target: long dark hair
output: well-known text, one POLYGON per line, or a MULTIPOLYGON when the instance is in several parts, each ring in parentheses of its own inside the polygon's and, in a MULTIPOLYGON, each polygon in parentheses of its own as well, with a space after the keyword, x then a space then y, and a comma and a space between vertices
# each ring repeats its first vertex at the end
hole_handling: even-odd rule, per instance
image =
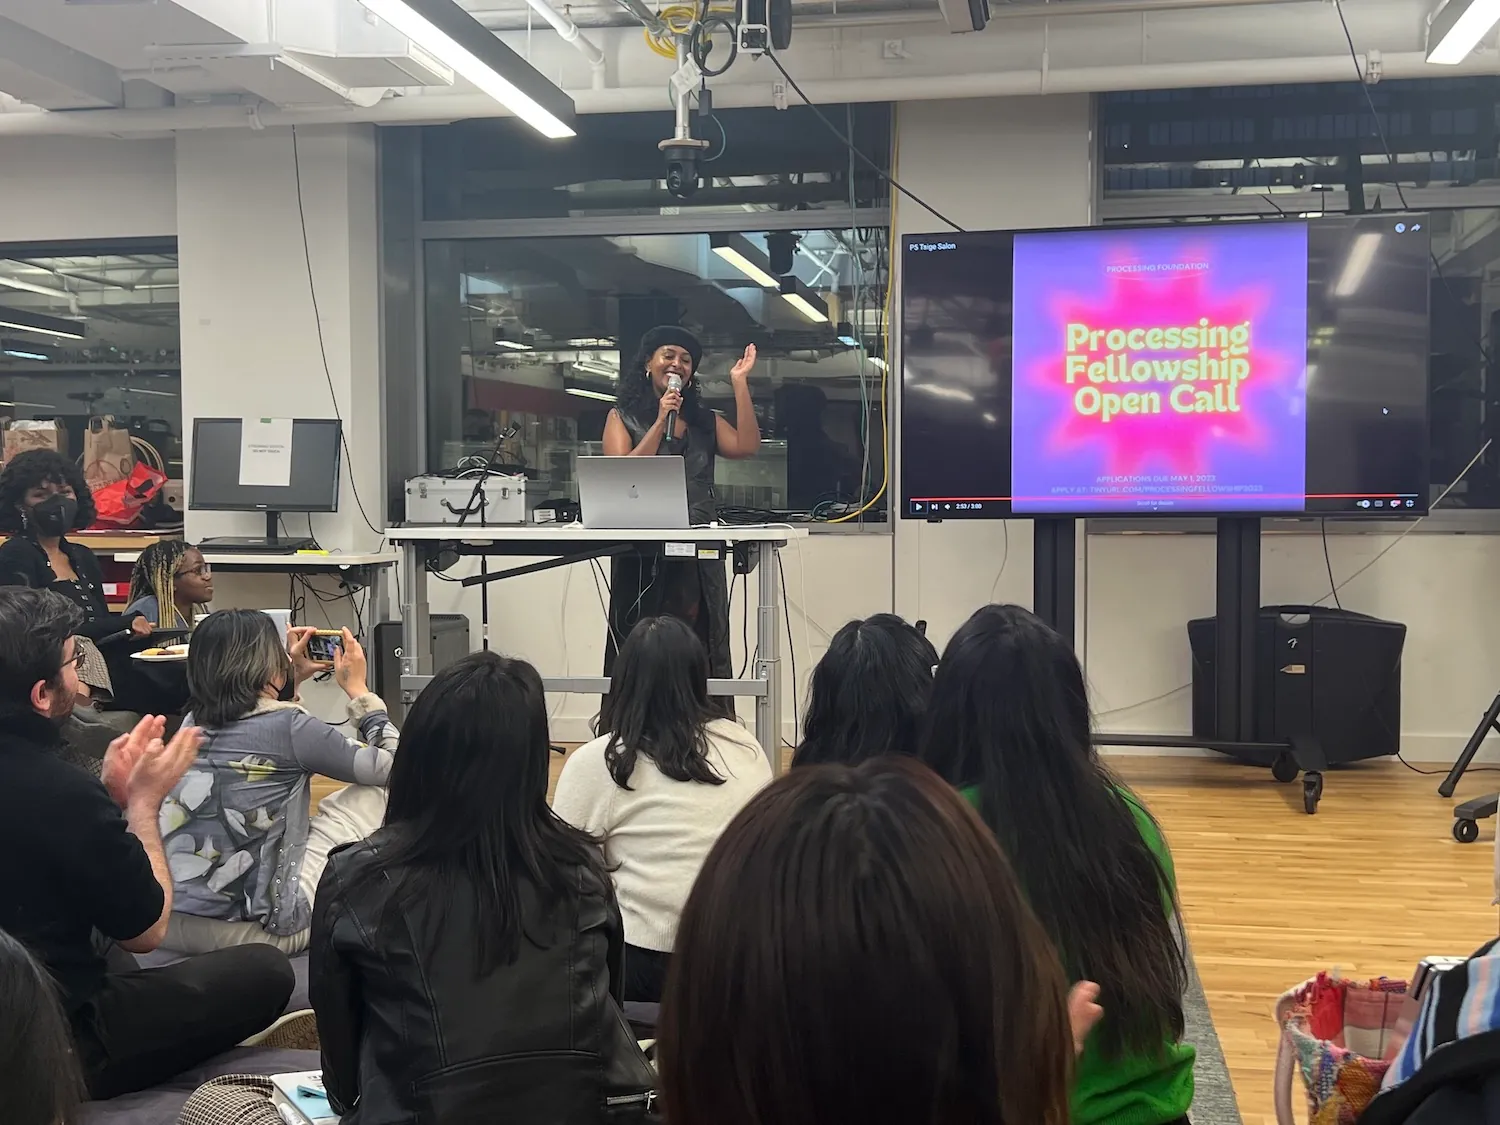
POLYGON ((682 912, 659 1018, 659 1063, 666 1118, 674 1125, 1066 1125, 1073 1049, 1061 966, 989 830, 951 788, 911 758, 882 758, 854 767, 827 765, 791 771, 757 795, 729 825, 709 854, 682 912))
POLYGON ((587 870, 602 889, 610 883, 596 840, 557 819, 546 802, 551 748, 543 684, 535 668, 526 661, 478 651, 443 669, 422 691, 409 712, 389 779, 385 825, 393 830, 391 843, 382 849, 378 871, 419 867, 436 880, 464 880, 474 888, 477 928, 476 969, 481 976, 516 960, 523 935, 523 880, 532 884, 546 908, 556 907, 577 890, 579 868, 587 870))
POLYGON ((0 1056, 5 1062, 0 1068, 0 1096, 7 1125, 72 1125, 85 1090, 69 1030, 53 982, 17 940, 0 930, 0 1056))
POLYGON ((878 614, 862 621, 851 621, 838 631, 813 671, 802 742, 793 760, 794 766, 832 762, 851 764, 885 754, 915 754, 938 655, 931 641, 895 614, 878 614))
POLYGON ((234 609, 210 614, 195 628, 185 669, 190 693, 190 707, 196 724, 216 728, 245 717, 259 705, 264 687, 279 677, 284 683, 294 672, 274 619, 259 610, 234 609))
POLYGON ((979 609, 950 640, 935 676, 922 757, 955 787, 979 787, 979 809, 1016 871, 1030 903, 1055 943, 1072 978, 1098 982, 1106 1015, 1096 1034, 1107 1057, 1129 1050, 1152 1053, 1183 1034, 1182 996, 1186 982, 1185 963, 1171 927, 1173 880, 1147 844, 1135 817, 1150 817, 1101 762, 1092 744, 1090 712, 1082 669, 1069 643, 1030 612, 1014 605, 992 605, 979 609))
POLYGON ((616 784, 627 791, 639 754, 648 757, 662 774, 676 781, 722 784, 724 780, 708 760, 707 723, 723 716, 707 695, 709 664, 706 650, 694 631, 681 619, 667 615, 642 618, 629 633, 614 663, 609 694, 604 698, 596 729, 610 736, 605 749, 605 763, 616 784))
MULTIPOLYGON (((659 400, 647 371, 647 365, 657 349, 647 348, 643 343, 630 367, 621 371, 617 386, 616 407, 623 416, 628 416, 646 429, 656 421, 659 400)), ((692 377, 683 388, 680 415, 687 426, 701 428, 712 423, 713 413, 702 401, 699 383, 700 371, 695 363, 692 377)))

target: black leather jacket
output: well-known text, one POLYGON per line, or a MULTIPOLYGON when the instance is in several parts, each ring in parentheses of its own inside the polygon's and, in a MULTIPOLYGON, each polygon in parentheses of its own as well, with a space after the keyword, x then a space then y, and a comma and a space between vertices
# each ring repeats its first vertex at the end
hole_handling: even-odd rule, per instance
POLYGON ((373 878, 354 878, 370 870, 390 830, 382 829, 367 840, 335 851, 319 886, 312 928, 310 990, 319 1028, 326 1090, 344 1125, 583 1125, 618 1120, 603 1111, 607 1095, 619 1090, 618 1074, 646 1065, 620 1010, 623 927, 612 888, 583 868, 576 869, 576 896, 548 927, 530 892, 526 934, 516 961, 484 977, 476 974, 474 894, 467 883, 445 889, 424 873, 399 870, 373 878))

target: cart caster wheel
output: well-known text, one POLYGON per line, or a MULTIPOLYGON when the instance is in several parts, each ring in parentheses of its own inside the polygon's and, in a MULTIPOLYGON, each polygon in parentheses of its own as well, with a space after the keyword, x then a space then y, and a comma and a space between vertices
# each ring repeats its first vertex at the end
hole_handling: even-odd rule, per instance
POLYGON ((1282 753, 1275 758, 1271 766, 1273 778, 1279 783, 1289 783, 1296 780, 1300 771, 1294 758, 1289 753, 1282 753))
POLYGON ((1315 813, 1323 791, 1322 775, 1311 771, 1303 777, 1303 788, 1304 810, 1310 816, 1315 813))
POLYGON ((1467 819, 1457 819, 1454 824, 1452 832, 1454 837, 1458 842, 1466 844, 1475 842, 1479 835, 1479 828, 1476 821, 1467 819))

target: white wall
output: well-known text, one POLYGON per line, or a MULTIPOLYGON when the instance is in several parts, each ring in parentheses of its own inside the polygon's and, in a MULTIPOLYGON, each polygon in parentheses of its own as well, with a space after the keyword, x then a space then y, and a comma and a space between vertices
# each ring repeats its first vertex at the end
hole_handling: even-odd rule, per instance
MULTIPOLYGON (((376 527, 382 527, 383 497, 376 152, 373 126, 299 128, 297 138, 308 245, 304 251, 291 130, 180 133, 176 150, 176 191, 181 284, 183 413, 189 445, 192 418, 220 416, 343 417, 349 454, 343 462, 339 512, 311 517, 320 545, 334 551, 370 551, 381 541, 358 510, 353 486, 376 527), (316 286, 316 315, 309 280, 309 257, 316 286)), ((217 577, 215 607, 288 608, 290 599, 287 577, 227 575, 217 577)), ((187 537, 264 534, 264 517, 251 513, 189 512, 187 537)), ((303 623, 336 627, 355 623, 348 601, 327 605, 308 597, 303 623)), ((306 693, 310 708, 326 717, 342 721, 341 696, 325 684, 306 693)), ((306 534, 307 516, 287 515, 287 531, 306 534)), ((317 584, 328 595, 339 593, 335 584, 325 579, 317 584)))
MULTIPOLYGON (((183 133, 178 138, 176 168, 181 292, 184 417, 273 415, 312 418, 343 417, 350 455, 343 465, 339 512, 312 517, 316 535, 326 549, 373 550, 382 536, 365 525, 354 490, 377 529, 383 512, 376 150, 373 126, 303 128, 297 134, 307 238, 304 249, 291 130, 183 133)), ((191 512, 186 526, 189 537, 263 534, 264 518, 254 513, 191 512)), ((305 516, 287 516, 288 531, 306 533, 305 516)))
POLYGON ((0 243, 172 236, 176 230, 175 180, 172 139, 111 140, 67 137, 0 137, 0 243))

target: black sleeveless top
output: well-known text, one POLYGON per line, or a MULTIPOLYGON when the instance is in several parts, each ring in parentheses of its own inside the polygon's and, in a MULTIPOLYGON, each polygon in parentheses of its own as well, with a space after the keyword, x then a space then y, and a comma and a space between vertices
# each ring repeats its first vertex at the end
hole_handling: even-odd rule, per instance
MULTIPOLYGON (((684 457, 688 503, 691 522, 696 525, 711 523, 717 518, 714 485, 716 446, 716 414, 702 406, 701 413, 704 417, 696 425, 684 418, 686 433, 684 437, 661 441, 656 454, 684 457)), ((649 429, 623 410, 616 410, 630 435, 633 446, 639 445, 649 429)))

